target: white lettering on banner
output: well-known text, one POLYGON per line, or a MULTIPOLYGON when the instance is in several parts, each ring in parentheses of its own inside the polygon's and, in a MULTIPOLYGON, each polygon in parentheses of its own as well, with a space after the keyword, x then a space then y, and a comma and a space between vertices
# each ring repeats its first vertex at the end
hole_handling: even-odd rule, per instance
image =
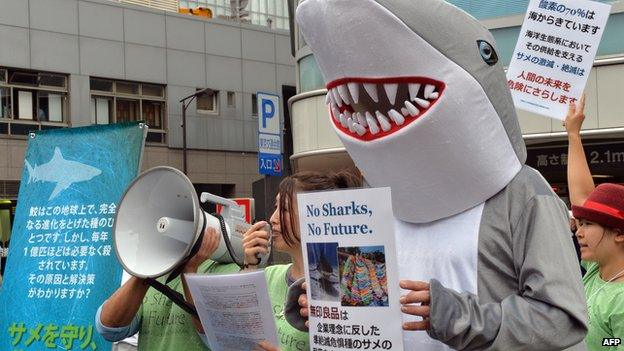
POLYGON ((88 262, 97 257, 107 257, 112 255, 111 233, 117 206, 113 203, 104 203, 100 204, 50 206, 34 206, 29 209, 29 215, 26 224, 28 245, 24 249, 23 256, 33 258, 40 258, 35 272, 30 272, 25 278, 29 284, 28 297, 32 299, 87 299, 92 291, 91 287, 96 284, 96 273, 90 273, 88 262))

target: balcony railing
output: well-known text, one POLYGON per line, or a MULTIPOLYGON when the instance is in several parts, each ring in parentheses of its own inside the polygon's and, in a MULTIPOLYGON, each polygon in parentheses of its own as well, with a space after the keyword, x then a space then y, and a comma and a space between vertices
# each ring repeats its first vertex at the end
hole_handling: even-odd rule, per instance
POLYGON ((232 13, 231 4, 229 0, 222 3, 215 4, 214 1, 199 0, 112 0, 113 1, 142 6, 173 12, 177 12, 209 18, 216 18, 243 23, 250 23, 274 29, 289 30, 288 11, 286 6, 288 0, 278 2, 275 0, 252 0, 246 5, 242 5, 247 9, 239 11, 239 15, 233 15, 232 13), (262 11, 260 11, 259 4, 253 1, 276 1, 274 5, 278 13, 267 13, 266 3, 262 11))
POLYGON ((117 0, 118 2, 131 4, 153 8, 167 11, 178 12, 178 0, 117 0))

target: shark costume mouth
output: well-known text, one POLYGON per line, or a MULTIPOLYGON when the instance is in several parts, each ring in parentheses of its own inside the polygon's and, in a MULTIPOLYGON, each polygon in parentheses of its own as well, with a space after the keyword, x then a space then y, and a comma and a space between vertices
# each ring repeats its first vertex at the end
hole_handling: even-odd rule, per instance
POLYGON ((359 140, 368 141, 379 139, 392 134, 402 129, 426 114, 429 109, 441 99, 446 85, 442 82, 427 77, 400 77, 396 78, 379 78, 375 79, 355 78, 344 78, 330 82, 327 86, 328 91, 326 99, 326 103, 329 107, 333 123, 338 130, 359 140))

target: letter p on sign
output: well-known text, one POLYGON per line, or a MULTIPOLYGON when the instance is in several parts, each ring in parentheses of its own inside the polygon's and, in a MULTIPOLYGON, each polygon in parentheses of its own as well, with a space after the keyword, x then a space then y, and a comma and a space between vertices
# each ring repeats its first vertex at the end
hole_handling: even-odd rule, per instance
POLYGON ((277 95, 259 92, 257 93, 259 117, 259 132, 265 134, 281 135, 280 120, 280 111, 279 98, 277 95))
POLYGON ((263 128, 267 128, 267 119, 271 119, 274 117, 275 111, 275 107, 274 103, 270 100, 267 100, 263 99, 262 102, 262 124, 263 128))

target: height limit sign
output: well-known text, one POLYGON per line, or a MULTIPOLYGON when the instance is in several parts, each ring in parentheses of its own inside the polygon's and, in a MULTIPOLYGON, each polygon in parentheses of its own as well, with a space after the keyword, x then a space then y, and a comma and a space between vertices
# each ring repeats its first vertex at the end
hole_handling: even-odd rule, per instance
POLYGON ((259 128, 258 147, 259 151, 258 155, 259 173, 264 175, 277 176, 282 174, 283 162, 281 150, 282 150, 282 139, 280 117, 280 111, 279 96, 273 94, 257 92, 257 109, 259 116, 259 128))

